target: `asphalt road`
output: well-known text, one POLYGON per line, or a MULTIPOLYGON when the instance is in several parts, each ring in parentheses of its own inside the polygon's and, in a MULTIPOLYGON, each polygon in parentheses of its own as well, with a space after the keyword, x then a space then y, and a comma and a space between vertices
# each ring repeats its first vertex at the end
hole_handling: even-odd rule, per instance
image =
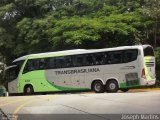
MULTIPOLYGON (((139 114, 137 115, 144 114, 148 114, 153 116, 146 116, 150 119, 148 120, 156 119, 160 119, 160 90, 155 90, 157 91, 149 91, 120 93, 104 93, 98 94, 90 92, 83 93, 72 93, 64 94, 64 93, 48 95, 23 96, 0 97, 0 119, 9 120, 73 120, 95 120, 111 120, 116 119, 114 120, 122 119, 123 115, 130 114, 139 114)), ((143 116, 136 116, 140 118, 143 116)))

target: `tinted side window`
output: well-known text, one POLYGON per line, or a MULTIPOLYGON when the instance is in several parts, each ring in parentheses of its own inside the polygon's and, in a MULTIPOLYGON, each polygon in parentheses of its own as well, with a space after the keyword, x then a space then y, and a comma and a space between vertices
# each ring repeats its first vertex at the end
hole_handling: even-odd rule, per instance
POLYGON ((76 55, 78 56, 74 56, 74 64, 75 62, 74 66, 76 67, 80 66, 84 66, 84 59, 83 55, 76 55))
POLYGON ((152 48, 153 47, 146 47, 148 48, 144 48, 144 56, 154 56, 154 52, 152 48))
POLYGON ((109 59, 108 63, 110 64, 114 64, 123 63, 123 52, 122 51, 119 51, 115 52, 110 52, 109 55, 109 59))
MULTIPOLYGON (((46 59, 42 58, 43 59, 39 59, 39 64, 38 69, 40 70, 44 70, 46 67, 46 59)), ((37 60, 37 62, 38 62, 38 61, 37 60)))
POLYGON ((106 64, 107 58, 106 60, 107 54, 103 53, 96 53, 95 56, 95 64, 97 65, 101 65, 106 64))
POLYGON ((65 61, 64 57, 58 57, 56 58, 55 59, 55 68, 61 68, 65 67, 65 61))
POLYGON ((46 58, 46 69, 54 69, 55 67, 55 58, 46 58))
POLYGON ((87 54, 86 56, 86 60, 85 65, 87 66, 91 66, 95 64, 95 63, 94 59, 93 54, 87 54))
POLYGON ((28 60, 24 69, 23 73, 26 73, 30 71, 38 70, 39 66, 39 60, 37 59, 30 59, 32 60, 28 60))
POLYGON ((65 57, 61 57, 47 58, 46 61, 46 69, 51 69, 62 68, 73 67, 73 61, 72 56, 63 56, 65 57))
POLYGON ((124 62, 129 62, 133 61, 137 59, 138 51, 139 50, 126 50, 124 54, 124 62))
POLYGON ((73 67, 73 59, 72 58, 74 57, 70 56, 66 56, 65 59, 65 63, 66 65, 64 66, 69 67, 73 67))

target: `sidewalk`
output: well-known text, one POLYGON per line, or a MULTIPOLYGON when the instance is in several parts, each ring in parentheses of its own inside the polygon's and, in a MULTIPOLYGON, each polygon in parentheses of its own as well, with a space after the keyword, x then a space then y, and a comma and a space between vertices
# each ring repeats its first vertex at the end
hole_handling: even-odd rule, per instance
POLYGON ((145 92, 150 91, 159 91, 160 89, 160 88, 136 88, 128 90, 131 92, 144 92, 147 91, 145 92))

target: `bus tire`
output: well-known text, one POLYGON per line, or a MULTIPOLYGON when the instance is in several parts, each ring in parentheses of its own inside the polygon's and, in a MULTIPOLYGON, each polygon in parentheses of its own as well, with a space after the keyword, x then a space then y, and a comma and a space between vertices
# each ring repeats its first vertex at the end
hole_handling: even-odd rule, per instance
POLYGON ((33 86, 31 85, 26 85, 24 89, 24 95, 33 95, 34 91, 33 86))
POLYGON ((119 89, 123 92, 126 92, 130 89, 126 88, 119 89))
POLYGON ((118 84, 116 80, 111 80, 107 81, 107 82, 105 87, 107 92, 109 93, 113 93, 117 92, 119 88, 118 84))
POLYGON ((103 93, 104 91, 104 86, 102 82, 100 81, 96 81, 94 82, 93 82, 92 86, 92 90, 93 90, 97 93, 103 93))

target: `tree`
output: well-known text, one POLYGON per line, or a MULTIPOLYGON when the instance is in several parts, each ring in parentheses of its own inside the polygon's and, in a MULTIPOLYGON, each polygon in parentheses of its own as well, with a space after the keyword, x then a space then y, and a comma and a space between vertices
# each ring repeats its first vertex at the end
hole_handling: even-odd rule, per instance
POLYGON ((118 46, 127 45, 132 45, 138 43, 146 43, 150 42, 151 38, 148 40, 147 36, 150 30, 151 24, 155 22, 143 14, 143 7, 145 4, 145 0, 81 0, 1 0, 0 5, 0 51, 1 55, 5 58, 7 64, 10 63, 14 59, 23 55, 33 53, 53 51, 60 50, 78 48, 98 48, 118 46))
POLYGON ((144 7, 145 9, 145 14, 149 16, 147 17, 151 17, 154 21, 153 23, 154 25, 153 27, 154 31, 154 47, 158 46, 157 45, 157 33, 160 27, 159 27, 160 13, 160 0, 146 0, 146 3, 144 7))
POLYGON ((157 47, 155 50, 156 64, 156 73, 157 83, 160 87, 160 47, 157 47))

